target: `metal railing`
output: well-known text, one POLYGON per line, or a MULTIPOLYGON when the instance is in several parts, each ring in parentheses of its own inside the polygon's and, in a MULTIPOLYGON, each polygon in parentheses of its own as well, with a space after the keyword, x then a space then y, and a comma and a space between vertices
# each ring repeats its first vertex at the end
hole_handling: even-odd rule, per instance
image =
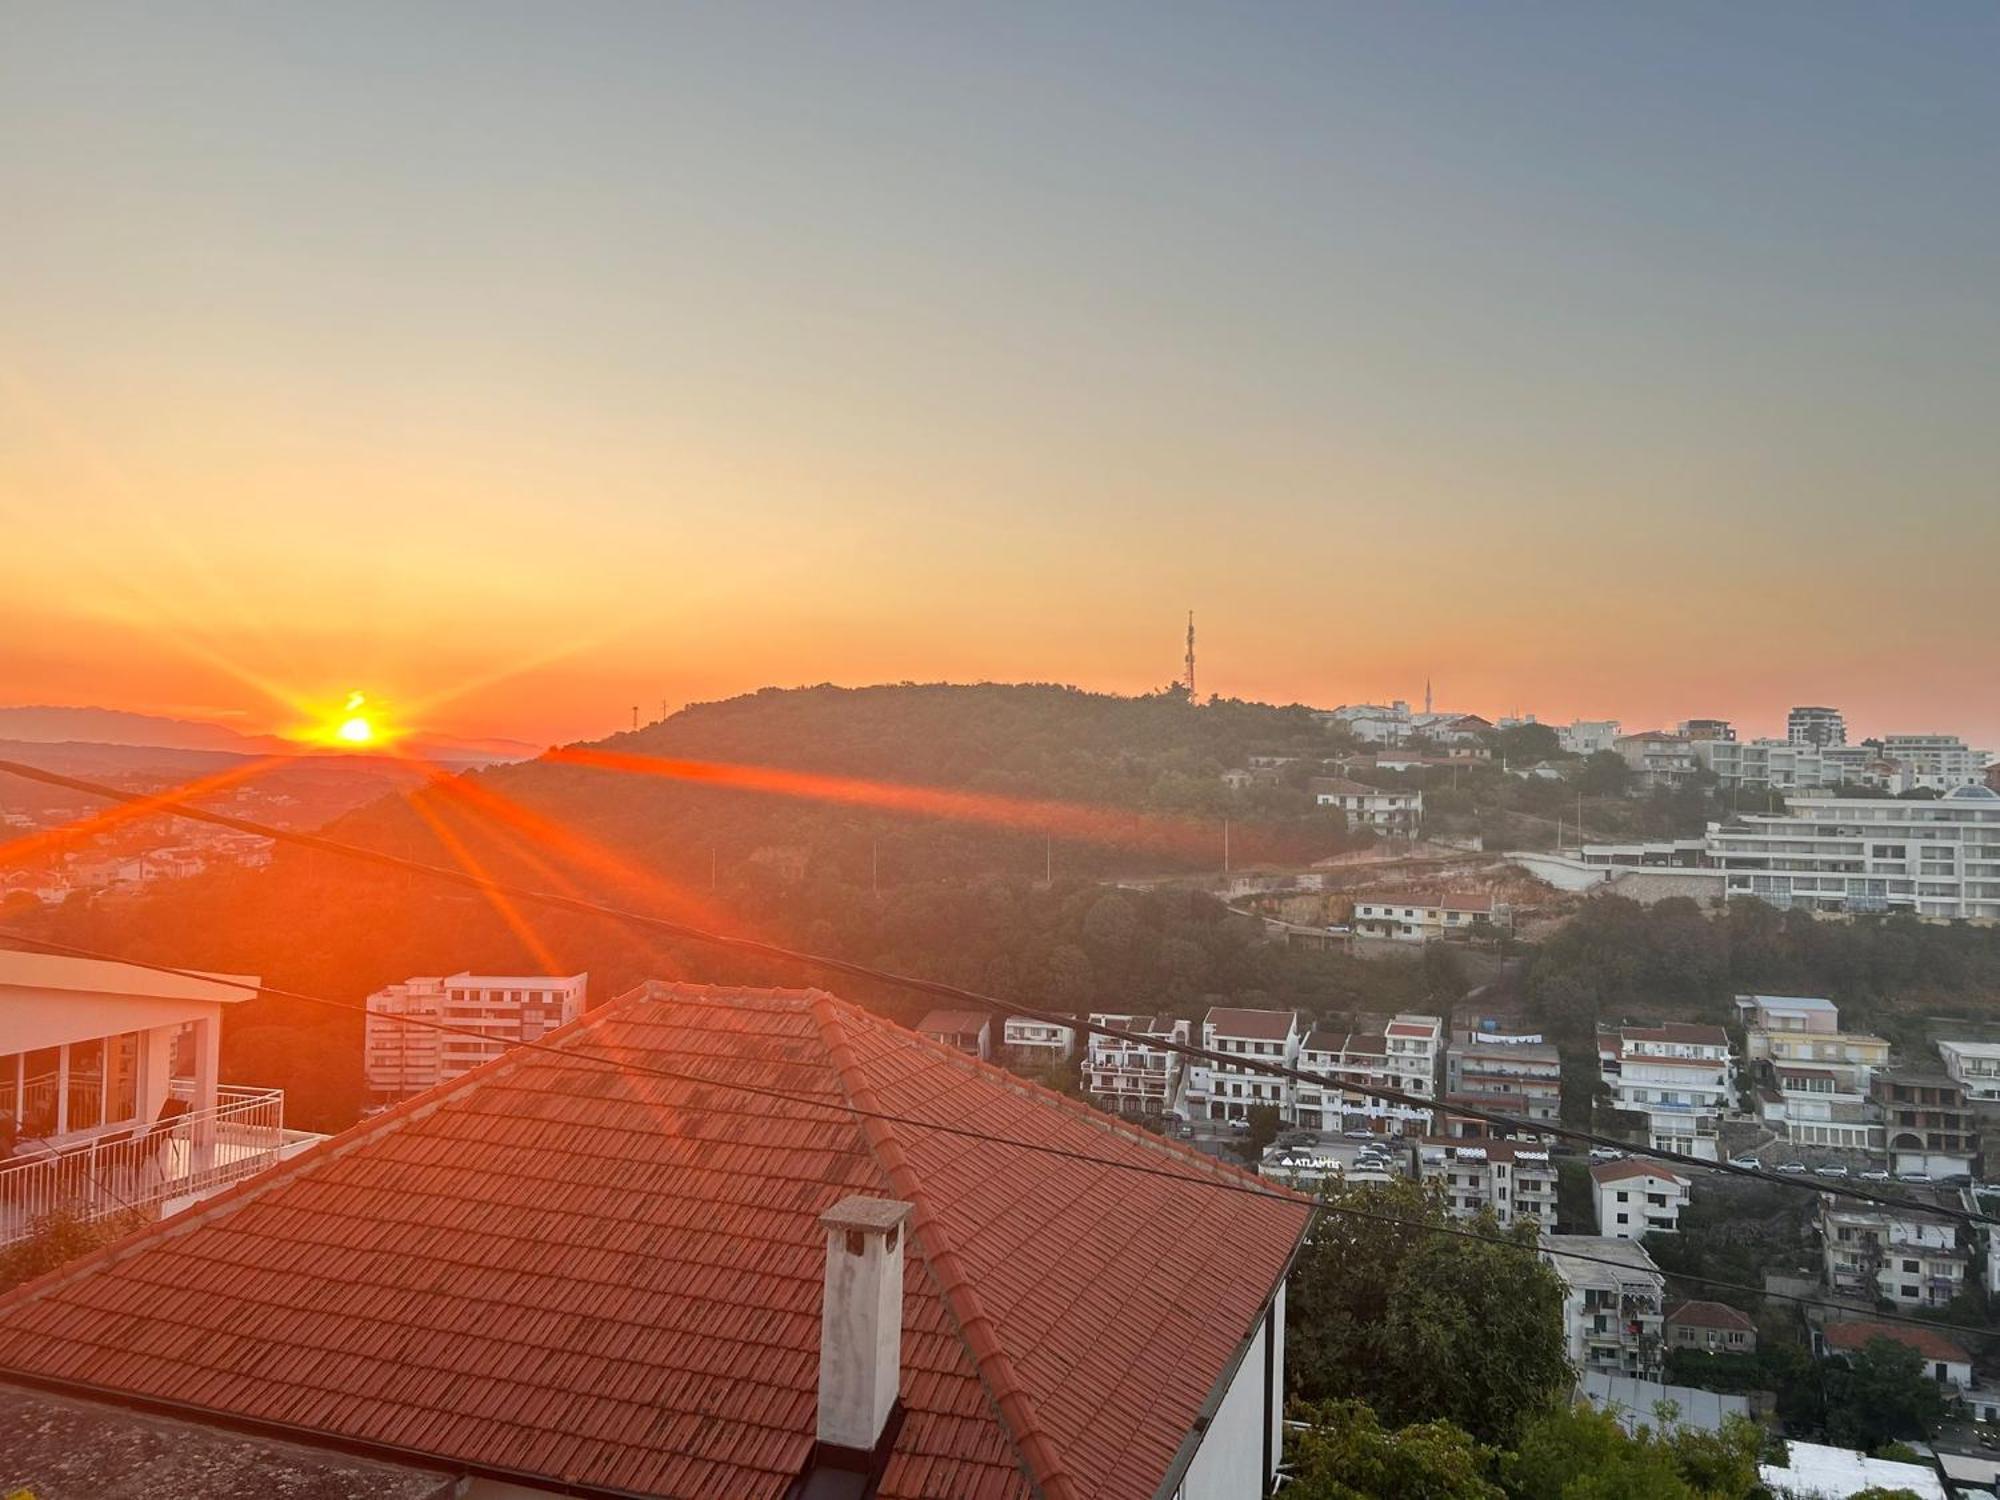
POLYGON ((285 1139, 282 1089, 222 1088, 213 1110, 187 1110, 193 1085, 176 1080, 169 1097, 184 1108, 178 1113, 166 1113, 157 1123, 110 1130, 76 1142, 21 1142, 10 1161, 0 1165, 0 1249, 30 1237, 41 1222, 63 1213, 92 1221, 132 1210, 156 1210, 171 1199, 209 1191, 252 1174, 277 1161, 285 1139))

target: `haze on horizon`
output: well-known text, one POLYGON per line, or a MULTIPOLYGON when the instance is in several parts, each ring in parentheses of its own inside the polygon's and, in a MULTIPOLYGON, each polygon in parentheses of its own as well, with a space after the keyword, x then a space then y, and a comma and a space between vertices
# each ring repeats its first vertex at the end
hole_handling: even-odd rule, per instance
POLYGON ((1768 733, 1792 702, 1836 703, 1858 732, 1943 730, 2000 742, 1994 561, 2000 554, 1999 11, 1985 4, 1584 7, 1149 6, 542 8, 441 4, 0 4, 0 527, 0 703, 81 703, 218 720, 257 734, 358 690, 449 733, 560 741, 624 728, 629 709, 812 681, 1052 680, 1133 692, 1174 676, 1185 608, 1199 611, 1203 692, 1321 704, 1437 693, 1441 707, 1655 723, 1710 713, 1768 733))

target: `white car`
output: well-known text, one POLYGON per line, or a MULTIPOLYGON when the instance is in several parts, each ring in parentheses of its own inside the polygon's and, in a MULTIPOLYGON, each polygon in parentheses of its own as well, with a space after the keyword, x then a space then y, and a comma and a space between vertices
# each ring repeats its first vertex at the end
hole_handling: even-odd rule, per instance
POLYGON ((1728 1163, 1731 1167, 1755 1170, 1761 1169, 1762 1164, 1757 1156, 1737 1156, 1730 1158, 1728 1163))
POLYGON ((1626 1153, 1616 1148, 1605 1146, 1592 1146, 1588 1154, 1593 1161, 1608 1161, 1624 1159, 1626 1153))
POLYGON ((1809 1170, 1803 1162, 1792 1161, 1779 1164, 1775 1169, 1777 1172, 1789 1174, 1804 1174, 1809 1170))
POLYGON ((1858 1174, 1862 1180, 1873 1182, 1888 1182, 1892 1180, 1892 1174, 1884 1169, 1877 1168, 1864 1170, 1858 1174))
POLYGON ((1814 1169, 1815 1174, 1826 1178, 1845 1179, 1850 1175, 1847 1166, 1836 1164, 1821 1165, 1814 1169))
POLYGON ((1918 1171, 1920 1172, 1907 1172, 1898 1174, 1899 1179, 1905 1183, 1918 1184, 1929 1184, 1934 1180, 1931 1173, 1918 1171))

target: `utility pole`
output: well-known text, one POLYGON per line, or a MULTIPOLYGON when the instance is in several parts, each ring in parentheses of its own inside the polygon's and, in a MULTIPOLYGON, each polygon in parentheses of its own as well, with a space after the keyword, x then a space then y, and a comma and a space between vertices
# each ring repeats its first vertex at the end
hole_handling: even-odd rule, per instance
POLYGON ((1231 848, 1230 843, 1231 823, 1229 818, 1225 817, 1222 824, 1223 840, 1223 864, 1225 875, 1231 872, 1231 848))
POLYGON ((632 729, 635 731, 639 728, 639 718, 640 710, 638 705, 631 706, 632 729))
POLYGON ((1194 613, 1191 608, 1188 613, 1188 622, 1186 639, 1185 676, 1188 700, 1191 705, 1196 701, 1195 649, 1195 636, 1194 613))

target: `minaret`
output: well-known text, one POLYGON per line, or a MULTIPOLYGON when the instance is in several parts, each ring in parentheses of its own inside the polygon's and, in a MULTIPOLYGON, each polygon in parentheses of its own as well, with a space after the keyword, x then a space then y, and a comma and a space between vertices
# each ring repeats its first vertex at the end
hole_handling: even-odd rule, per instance
POLYGON ((1195 639, 1194 612, 1190 610, 1188 616, 1185 665, 1185 682, 1190 703, 1195 701, 1196 684, 1195 669, 1195 639))
POLYGON ((1431 680, 1427 676, 1424 700, 1424 712, 1427 717, 1433 712, 1433 697, 1431 680))

